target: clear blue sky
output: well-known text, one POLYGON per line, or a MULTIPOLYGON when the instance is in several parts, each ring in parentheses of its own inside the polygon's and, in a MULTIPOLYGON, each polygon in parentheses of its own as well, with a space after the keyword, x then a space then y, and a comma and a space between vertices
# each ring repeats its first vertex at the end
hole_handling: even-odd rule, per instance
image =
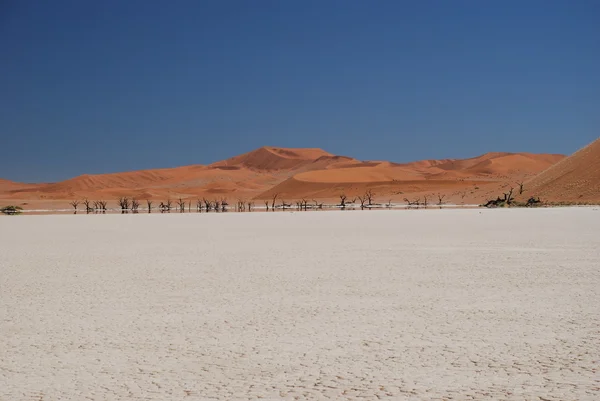
POLYGON ((393 0, 372 1, 288 0, 226 1, 26 1, 0 1, 0 177, 27 182, 60 180, 81 174, 211 163, 264 145, 288 147, 320 147, 334 153, 365 159, 384 159, 401 162, 429 158, 471 157, 489 151, 570 153, 600 136, 600 0, 529 1, 393 0))

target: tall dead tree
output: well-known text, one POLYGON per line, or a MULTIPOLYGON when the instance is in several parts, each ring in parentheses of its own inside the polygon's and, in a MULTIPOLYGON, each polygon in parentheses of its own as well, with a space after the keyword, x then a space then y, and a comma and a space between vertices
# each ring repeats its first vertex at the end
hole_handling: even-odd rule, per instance
POLYGON ((524 189, 524 182, 520 181, 522 182, 518 182, 517 185, 519 185, 519 194, 521 195, 523 193, 524 189))
POLYGON ((365 196, 367 199, 369 207, 370 206, 372 206, 373 198, 374 198, 374 194, 371 189, 370 189, 365 192, 365 196))
POLYGON ((136 198, 132 198, 131 201, 131 211, 134 213, 138 213, 138 208, 139 210, 140 203, 136 198))
POLYGON ((126 197, 120 197, 118 201, 120 207, 123 214, 128 212, 129 207, 130 203, 129 199, 126 197))
POLYGON ((271 206, 272 210, 275 210, 275 204, 277 197, 278 199, 279 194, 277 193, 275 194, 274 194, 272 198, 272 202, 271 206))
POLYGON ((270 210, 269 209, 269 200, 265 200, 264 203, 265 203, 266 211, 270 210))
POLYGON ((98 206, 98 210, 102 212, 103 213, 105 213, 107 209, 107 202, 102 200, 98 200, 100 201, 97 201, 98 206))
POLYGON ((199 198, 197 198, 196 202, 196 206, 197 212, 201 212, 202 210, 202 200, 199 198))
POLYGON ((306 210, 307 212, 307 206, 308 202, 304 197, 302 200, 302 204, 301 204, 305 212, 306 210))
POLYGON ((438 193, 438 201, 437 205, 439 205, 439 206, 443 205, 443 200, 445 196, 446 195, 442 195, 438 193))
POLYGON ((424 200, 423 204, 425 208, 426 208, 428 204, 428 200, 427 195, 424 195, 424 200))
POLYGON ((178 208, 180 212, 181 213, 185 212, 185 208, 186 202, 181 198, 179 198, 177 202, 178 208))
POLYGON ((358 200, 359 200, 361 205, 361 209, 364 209, 365 205, 366 200, 367 202, 367 197, 365 195, 359 196, 361 195, 357 196, 358 200))
POLYGON ((80 203, 79 200, 74 200, 70 202, 70 204, 74 209, 75 214, 77 212, 77 208, 80 203))
POLYGON ((146 200, 147 203, 148 213, 151 213, 152 209, 152 203, 154 203, 150 200, 146 200))
POLYGON ((93 212, 93 208, 90 206, 90 202, 87 198, 83 200, 83 203, 86 209, 86 213, 88 213, 93 212))
POLYGON ((203 204, 204 202, 206 212, 209 212, 211 210, 212 206, 211 201, 205 198, 203 198, 203 204))
POLYGON ((339 195, 340 199, 340 203, 339 206, 343 209, 345 209, 346 205, 346 201, 347 197, 345 194, 341 194, 339 195))

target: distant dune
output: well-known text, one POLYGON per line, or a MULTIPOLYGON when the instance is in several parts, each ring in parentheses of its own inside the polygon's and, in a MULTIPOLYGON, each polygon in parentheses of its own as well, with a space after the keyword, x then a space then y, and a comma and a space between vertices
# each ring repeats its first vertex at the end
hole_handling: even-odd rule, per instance
POLYGON ((570 156, 554 164, 525 184, 525 194, 529 196, 539 196, 544 200, 560 202, 593 202, 600 201, 600 137, 593 142, 570 156))
MULTIPOLYGON (((273 147, 262 147, 250 152, 208 165, 195 165, 172 168, 135 171, 109 174, 83 175, 57 183, 37 184, 22 184, 0 179, 0 200, 52 207, 65 204, 67 200, 87 198, 111 201, 121 196, 160 200, 181 198, 194 200, 201 197, 255 200, 269 199, 276 194, 280 197, 292 201, 304 198, 325 200, 338 199, 341 193, 353 198, 368 189, 374 191, 380 201, 401 200, 405 198, 444 195, 446 201, 452 203, 475 203, 496 195, 502 189, 533 177, 563 159, 564 155, 517 153, 490 153, 467 159, 424 160, 407 163, 395 163, 387 161, 361 161, 351 157, 335 155, 318 148, 293 149, 273 147)), ((586 193, 591 197, 597 196, 598 190, 592 189, 586 193)))

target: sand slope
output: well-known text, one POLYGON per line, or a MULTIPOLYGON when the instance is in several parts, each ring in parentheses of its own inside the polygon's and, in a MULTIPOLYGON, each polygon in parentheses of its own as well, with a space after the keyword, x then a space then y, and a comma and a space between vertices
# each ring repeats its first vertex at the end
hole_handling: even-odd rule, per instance
POLYGON ((553 165, 526 183, 525 188, 525 194, 529 196, 539 196, 548 201, 600 201, 600 137, 593 142, 570 156, 553 165))
POLYGON ((441 192, 447 195, 449 201, 456 201, 460 195, 461 202, 483 199, 496 193, 502 183, 526 179, 544 170, 565 156, 560 155, 491 153, 468 159, 427 160, 401 164, 384 161, 360 161, 350 157, 334 155, 321 149, 310 148, 294 149, 271 147, 263 147, 253 151, 205 166, 199 165, 108 174, 84 175, 57 183, 25 185, 6 181, 0 182, 0 201, 52 202, 56 204, 75 198, 83 198, 111 200, 123 196, 151 199, 181 198, 194 200, 200 197, 239 199, 266 199, 278 194, 287 198, 319 198, 324 200, 337 198, 343 192, 356 195, 368 189, 376 189, 378 196, 401 200, 408 194, 423 195, 441 192))

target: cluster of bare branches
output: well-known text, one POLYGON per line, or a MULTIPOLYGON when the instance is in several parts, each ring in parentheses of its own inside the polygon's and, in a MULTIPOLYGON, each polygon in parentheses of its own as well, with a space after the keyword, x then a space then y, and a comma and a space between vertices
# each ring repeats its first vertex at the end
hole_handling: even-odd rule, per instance
POLYGON ((514 189, 515 188, 511 187, 510 188, 509 192, 503 193, 504 197, 503 198, 499 197, 499 196, 495 199, 490 200, 484 204, 482 205, 485 207, 492 208, 497 207, 508 206, 512 205, 513 201, 514 201, 514 197, 512 196, 514 189))
POLYGON ((133 198, 131 200, 131 211, 134 213, 138 213, 138 208, 139 210, 140 203, 137 199, 133 198))
POLYGON ((118 199, 118 203, 121 209, 121 211, 123 214, 128 212, 129 206, 130 206, 130 202, 129 198, 125 197, 121 197, 118 199))
POLYGON ((172 208, 172 203, 171 199, 167 199, 166 202, 161 202, 159 205, 159 209, 161 212, 162 213, 166 212, 170 212, 172 208))
POLYGON ((236 210, 239 212, 243 212, 247 211, 251 212, 253 207, 254 207, 254 202, 252 201, 246 201, 242 199, 238 199, 236 206, 236 210))
POLYGON ((69 203, 74 209, 74 213, 77 213, 78 207, 81 203, 84 205, 87 214, 94 212, 96 213, 100 212, 105 213, 106 211, 107 201, 91 201, 86 198, 81 201, 79 200, 74 200, 69 203))

